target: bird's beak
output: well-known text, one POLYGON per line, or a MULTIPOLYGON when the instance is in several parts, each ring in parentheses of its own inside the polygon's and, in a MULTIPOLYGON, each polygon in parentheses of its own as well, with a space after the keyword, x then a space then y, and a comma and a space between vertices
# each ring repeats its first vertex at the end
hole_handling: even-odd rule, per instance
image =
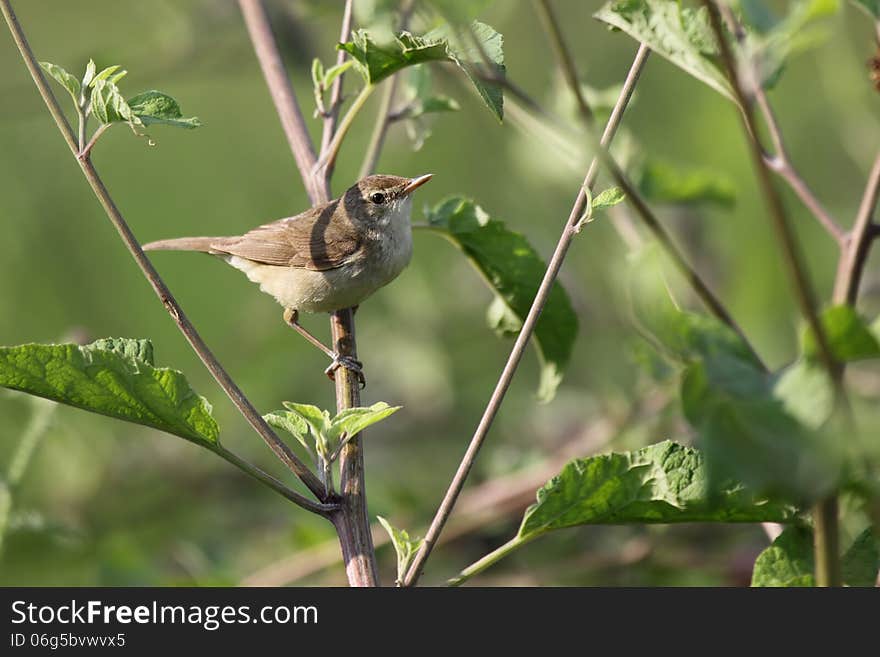
POLYGON ((424 175, 410 179, 407 185, 402 189, 402 195, 405 196, 409 194, 417 188, 426 183, 433 177, 433 174, 426 174, 424 175))

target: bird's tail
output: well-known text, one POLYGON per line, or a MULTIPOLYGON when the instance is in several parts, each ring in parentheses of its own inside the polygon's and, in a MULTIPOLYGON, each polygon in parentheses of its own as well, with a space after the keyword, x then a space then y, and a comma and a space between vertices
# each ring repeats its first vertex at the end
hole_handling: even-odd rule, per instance
POLYGON ((226 238, 218 237, 188 237, 181 238, 155 241, 142 246, 143 251, 158 250, 195 251, 209 253, 219 253, 213 246, 221 242, 226 238))

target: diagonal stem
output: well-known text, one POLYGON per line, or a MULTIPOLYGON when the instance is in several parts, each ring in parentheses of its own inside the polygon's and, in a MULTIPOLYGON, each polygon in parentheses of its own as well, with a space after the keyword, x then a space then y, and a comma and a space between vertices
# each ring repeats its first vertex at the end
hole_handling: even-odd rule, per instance
MULTIPOLYGON (((741 108, 748 143, 761 188, 767 203, 772 223, 784 255, 785 261, 801 313, 806 320, 818 344, 821 360, 834 385, 837 401, 846 405, 846 396, 842 384, 843 368, 834 355, 818 314, 815 295, 795 236, 790 224, 780 195, 773 183, 770 170, 765 161, 761 147, 757 140, 757 127, 753 109, 738 74, 735 56, 725 36, 718 7, 712 0, 701 0, 708 11, 711 25, 721 49, 722 59, 734 93, 741 108)), ((839 586, 841 582, 837 512, 837 501, 833 496, 816 504, 813 510, 816 565, 816 582, 821 586, 839 586)))
POLYGON ((271 29, 266 12, 261 0, 239 0, 239 5, 277 112, 307 192, 314 204, 329 200, 325 191, 317 187, 311 173, 315 165, 316 155, 302 114, 271 29))
MULTIPOLYGON (((402 583, 403 586, 413 586, 418 581, 425 563, 450 516, 480 449, 495 418, 558 275, 572 241, 577 233, 576 227, 587 203, 585 188, 589 188, 594 184, 598 169, 598 162, 594 159, 581 186, 536 296, 481 419, 449 488, 434 517, 420 549, 413 561, 402 583)), ((606 126, 602 139, 603 144, 607 146, 613 139, 650 51, 647 46, 642 45, 638 50, 613 112, 606 126)))
MULTIPOLYGON (((336 131, 338 118, 343 99, 342 91, 344 74, 340 74, 334 80, 331 92, 330 106, 327 115, 324 120, 320 150, 322 154, 326 151, 336 131)), ((344 42, 349 40, 352 29, 353 11, 353 0, 346 0, 341 25, 339 42, 344 42)), ((345 50, 338 50, 337 55, 336 65, 342 65, 346 57, 345 50)), ((326 176, 328 180, 332 175, 332 166, 327 169, 326 176)))
MULTIPOLYGON (((90 159, 86 157, 77 158, 80 167, 111 222, 149 283, 191 346, 236 407, 281 461, 320 499, 323 494, 323 487, 318 479, 284 442, 280 440, 234 382, 207 346, 145 254, 137 240, 116 206, 90 159)), ((8 0, 0 0, 0 7, 18 48, 39 91, 72 153, 76 156, 78 151, 77 140, 44 77, 8 0)))

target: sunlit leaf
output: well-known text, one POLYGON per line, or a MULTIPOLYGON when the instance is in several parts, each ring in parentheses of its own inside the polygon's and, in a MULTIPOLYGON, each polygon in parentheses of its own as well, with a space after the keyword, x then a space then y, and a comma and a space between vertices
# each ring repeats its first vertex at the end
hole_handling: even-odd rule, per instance
POLYGON ((395 527, 386 519, 380 515, 376 517, 389 536, 397 557, 397 581, 401 582, 405 576, 410 564, 423 543, 423 539, 411 539, 406 531, 395 527))
POLYGON ((63 68, 50 62, 40 62, 40 66, 55 80, 67 90, 73 100, 75 105, 79 106, 81 89, 82 88, 79 80, 68 72, 63 68))
MULTIPOLYGON (((820 319, 833 354, 838 361, 847 362, 880 357, 880 343, 877 336, 865 320, 849 305, 841 305, 829 308, 822 313, 820 319)), ((815 360, 819 358, 819 346, 812 332, 805 329, 802 335, 802 351, 808 359, 815 360)))
MULTIPOLYGON (((425 212, 432 230, 440 232, 462 250, 496 295, 502 297, 509 308, 520 320, 524 319, 535 297, 546 268, 544 263, 523 235, 511 231, 500 221, 491 219, 486 212, 471 200, 460 198, 450 198, 425 212)), ((538 397, 544 401, 553 397, 569 361, 577 333, 578 321, 567 294, 558 282, 553 287, 536 328, 534 341, 542 364, 538 397)))
POLYGON ((153 363, 152 347, 148 340, 105 339, 85 346, 72 344, 50 345, 31 344, 12 347, 0 347, 0 386, 18 390, 93 412, 159 429, 207 446, 217 446, 220 429, 211 414, 211 405, 192 390, 183 374, 175 370, 155 367, 153 363))
POLYGON ((131 111, 145 125, 159 124, 191 129, 201 126, 200 120, 196 117, 184 117, 178 103, 174 98, 156 90, 151 90, 142 93, 128 100, 131 111))

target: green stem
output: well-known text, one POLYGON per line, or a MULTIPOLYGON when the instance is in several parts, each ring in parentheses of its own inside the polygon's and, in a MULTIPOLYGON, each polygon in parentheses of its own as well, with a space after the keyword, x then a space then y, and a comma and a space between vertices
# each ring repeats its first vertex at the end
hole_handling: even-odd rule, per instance
POLYGON ((335 163, 343 140, 351 127, 357 115, 363 107, 370 96, 376 88, 376 84, 367 84, 360 92, 351 105, 343 118, 340 122, 336 131, 327 149, 315 166, 316 173, 331 169, 335 163))
POLYGON ((41 440, 46 433, 57 404, 41 399, 36 399, 34 410, 29 422, 22 435, 10 462, 5 483, 0 481, 0 553, 2 553, 4 538, 8 527, 14 501, 14 494, 22 480, 36 450, 41 440))
POLYGON ((336 509, 336 505, 316 502, 287 487, 284 483, 220 445, 208 449, 253 478, 267 486, 287 499, 308 510, 320 515, 327 516, 336 509))
POLYGON ((839 554, 838 500, 835 495, 820 502, 813 507, 815 572, 816 585, 820 587, 840 586, 842 581, 841 564, 839 554))
POLYGON ((491 552, 461 571, 458 576, 451 579, 447 582, 449 586, 459 586, 472 577, 482 572, 508 555, 515 550, 530 542, 542 534, 542 532, 538 532, 525 537, 515 537, 495 550, 491 552))

